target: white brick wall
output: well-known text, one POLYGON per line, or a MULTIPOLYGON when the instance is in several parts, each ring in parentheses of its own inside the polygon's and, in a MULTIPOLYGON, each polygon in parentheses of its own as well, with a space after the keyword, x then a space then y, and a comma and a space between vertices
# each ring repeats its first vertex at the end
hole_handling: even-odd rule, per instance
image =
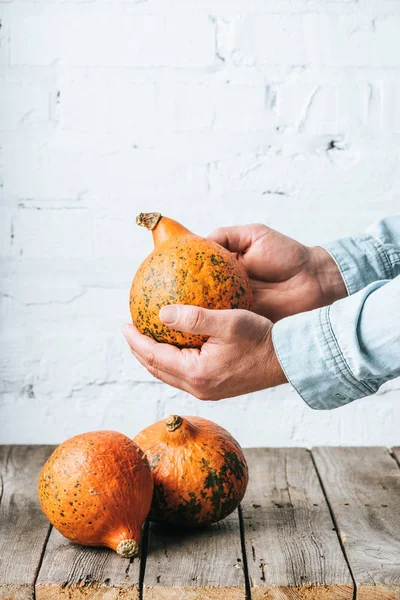
POLYGON ((400 413, 398 381, 387 386, 378 395, 331 412, 312 412, 289 386, 217 403, 202 403, 152 379, 131 356, 118 328, 129 319, 128 294, 132 276, 151 247, 151 236, 134 225, 139 211, 161 210, 204 236, 219 225, 261 221, 311 244, 360 231, 372 221, 400 209, 400 3, 396 0, 115 0, 0 0, 0 263, 1 269, 0 442, 58 442, 80 431, 111 427, 132 435, 146 425, 172 411, 209 416, 228 428, 244 445, 397 444, 400 413))

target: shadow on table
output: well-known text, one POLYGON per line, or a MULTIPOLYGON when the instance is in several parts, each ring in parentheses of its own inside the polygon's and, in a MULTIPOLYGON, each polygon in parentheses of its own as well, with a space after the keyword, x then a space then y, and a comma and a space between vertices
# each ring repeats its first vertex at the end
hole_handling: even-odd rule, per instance
POLYGON ((212 544, 218 544, 221 537, 226 536, 227 530, 236 530, 239 536, 239 522, 236 510, 232 515, 217 523, 203 527, 192 527, 154 523, 149 523, 149 532, 148 553, 151 554, 161 550, 165 553, 167 551, 172 553, 177 548, 184 546, 186 551, 193 547, 206 543, 208 547, 212 544))

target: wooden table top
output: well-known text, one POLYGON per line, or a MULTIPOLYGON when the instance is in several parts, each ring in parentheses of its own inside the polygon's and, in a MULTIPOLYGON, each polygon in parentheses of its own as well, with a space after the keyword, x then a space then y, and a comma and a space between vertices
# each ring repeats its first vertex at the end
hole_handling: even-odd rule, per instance
POLYGON ((340 447, 322 447, 311 450, 271 448, 245 450, 250 472, 249 487, 240 509, 220 523, 197 532, 185 532, 145 524, 141 547, 141 559, 124 559, 107 549, 87 548, 69 543, 50 525, 39 506, 36 490, 38 473, 54 446, 0 446, 0 600, 96 599, 191 600, 217 599, 222 600, 266 599, 271 600, 385 600, 400 600, 400 449, 340 447))

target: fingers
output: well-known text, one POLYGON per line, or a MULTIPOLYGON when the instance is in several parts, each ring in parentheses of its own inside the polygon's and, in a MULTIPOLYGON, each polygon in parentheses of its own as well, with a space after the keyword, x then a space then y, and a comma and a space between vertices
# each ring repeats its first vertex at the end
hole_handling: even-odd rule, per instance
POLYGON ((211 235, 207 236, 212 240, 234 253, 241 253, 246 251, 251 244, 251 231, 252 225, 246 226, 235 226, 216 229, 211 235))
POLYGON ((238 320, 243 319, 248 311, 236 310, 211 310, 195 306, 179 305, 169 305, 161 308, 159 315, 161 321, 169 327, 187 333, 191 333, 210 336, 222 339, 230 339, 234 333, 237 327, 238 320))
POLYGON ((181 390, 195 395, 185 380, 181 379, 163 371, 151 365, 143 358, 137 353, 131 349, 132 354, 133 354, 140 364, 146 368, 152 376, 161 381, 165 383, 181 390))
POLYGON ((207 382, 202 374, 203 370, 200 358, 200 352, 195 349, 186 349, 180 350, 176 347, 160 343, 142 334, 132 325, 124 325, 122 329, 124 335, 127 340, 133 354, 138 361, 156 378, 172 386, 187 392, 200 399, 211 399, 207 397, 207 382))
POLYGON ((154 339, 142 334, 132 325, 124 325, 122 331, 132 351, 138 355, 154 370, 165 372, 175 376, 179 375, 185 370, 193 368, 198 354, 197 350, 183 352, 176 347, 168 344, 156 342, 154 339))

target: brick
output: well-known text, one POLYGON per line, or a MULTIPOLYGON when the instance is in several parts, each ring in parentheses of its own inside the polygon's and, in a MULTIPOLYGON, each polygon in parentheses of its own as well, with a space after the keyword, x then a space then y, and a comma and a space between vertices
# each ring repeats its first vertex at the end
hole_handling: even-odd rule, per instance
POLYGON ((103 77, 91 76, 87 77, 77 77, 70 81, 64 81, 60 88, 60 112, 61 126, 68 130, 84 132, 110 132, 115 134, 120 132, 134 134, 139 130, 153 129, 157 120, 156 88, 154 84, 137 84, 121 81, 109 81, 103 77))
POLYGON ((393 15, 373 19, 370 15, 357 13, 349 15, 311 14, 304 17, 304 29, 307 41, 308 55, 308 61, 312 64, 320 65, 341 66, 398 67, 400 63, 400 53, 392 50, 398 46, 398 33, 400 25, 400 15, 393 15))
MULTIPOLYGON (((132 257, 143 249, 143 240, 139 240, 139 234, 135 235, 135 220, 132 214, 132 218, 120 219, 111 216, 106 218, 94 220, 94 256, 101 258, 108 257, 123 258, 132 257)), ((143 253, 143 260, 145 256, 143 253)))
MULTIPOLYGON (((189 163, 187 157, 185 162, 177 160, 165 153, 152 149, 145 149, 137 148, 93 158, 94 164, 90 172, 91 180, 89 191, 96 195, 118 197, 132 205, 132 197, 143 206, 144 198, 148 197, 152 200, 157 197, 164 197, 167 202, 169 194, 201 192, 205 193, 207 188, 206 167, 189 163)), ((112 205, 111 209, 115 210, 112 205)))
POLYGON ((49 394, 53 391, 68 393, 75 389, 80 390, 86 386, 96 386, 116 379, 118 363, 115 359, 116 343, 115 338, 108 338, 104 332, 88 331, 84 330, 80 335, 78 331, 67 332, 59 330, 55 333, 42 335, 40 345, 43 350, 40 359, 39 377, 42 392, 48 391, 49 394), (88 362, 88 356, 92 357, 88 362))
POLYGON ((54 264, 51 270, 48 265, 49 259, 38 258, 36 259, 26 259, 28 264, 8 279, 7 284, 7 288, 10 294, 18 303, 27 307, 28 313, 35 306, 44 306, 52 304, 67 304, 72 302, 84 293, 85 289, 79 278, 65 268, 57 268, 54 264), (40 285, 37 285, 38 275, 40 276, 40 285))
POLYGON ((36 85, 31 82, 12 82, 0 80, 1 91, 0 100, 0 131, 11 131, 19 127, 39 127, 50 120, 50 99, 52 91, 47 86, 38 84, 36 85))
POLYGON ((67 210, 47 210, 21 209, 15 221, 15 245, 18 252, 22 256, 26 255, 30 257, 83 257, 92 255, 92 222, 90 217, 83 211, 77 209, 67 210))
POLYGON ((26 16, 20 15, 10 26, 10 40, 9 44, 10 62, 11 66, 20 65, 31 65, 46 66, 59 61, 62 54, 62 46, 64 38, 66 24, 62 22, 62 19, 44 15, 36 16, 26 16))
POLYGON ((373 87, 370 83, 364 82, 347 82, 344 84, 337 86, 338 102, 338 130, 345 131, 354 130, 372 125, 371 117, 372 119, 371 109, 373 96, 374 92, 373 87))
POLYGON ((95 176, 95 165, 93 151, 88 151, 76 144, 70 145, 57 143, 57 136, 53 145, 45 142, 39 145, 32 142, 37 136, 29 136, 20 144, 15 138, 5 145, 4 161, 5 173, 5 190, 19 199, 39 198, 44 200, 63 199, 75 199, 90 187, 90 182, 95 176), (20 177, 23 170, 24 177, 20 177), (47 173, 45 178, 43 172, 47 173))
POLYGON ((385 130, 394 133, 400 133, 400 82, 387 83, 383 87, 383 123, 385 130))
POLYGON ((211 129, 213 123, 215 118, 215 90, 208 85, 180 84, 176 84, 159 85, 157 117, 160 129, 176 131, 198 131, 211 129))
POLYGON ((258 64, 291 64, 295 65, 308 63, 307 57, 306 42, 303 27, 303 17, 299 15, 287 15, 273 14, 271 15, 256 15, 237 18, 234 24, 234 33, 231 46, 228 50, 226 58, 230 58, 236 66, 248 66, 258 64))
POLYGON ((217 131, 224 131, 235 132, 257 130, 264 130, 271 118, 267 111, 266 102, 266 87, 262 85, 255 86, 230 84, 225 83, 224 85, 213 86, 212 93, 215 98, 216 112, 214 129, 217 131))
POLYGON ((13 224, 14 212, 11 208, 7 207, 0 207, 0 256, 3 257, 10 256, 12 252, 12 248, 14 239, 14 228, 13 224))
POLYGON ((186 18, 143 15, 117 15, 112 14, 94 19, 92 15, 84 15, 72 21, 67 21, 60 16, 29 16, 18 20, 11 34, 11 65, 48 65, 55 62, 75 66, 88 66, 153 67, 157 66, 190 67, 205 67, 213 62, 215 47, 215 26, 207 16, 186 16, 186 18))
POLYGON ((316 82, 291 83, 277 87, 277 111, 283 127, 315 134, 341 133, 359 128, 366 127, 369 121, 369 105, 371 93, 371 87, 369 83, 349 82, 320 85, 316 82))
POLYGON ((291 129, 316 133, 335 132, 337 127, 337 90, 335 86, 320 86, 317 84, 309 82, 305 83, 295 83, 283 86, 278 88, 277 97, 277 111, 282 121, 282 125, 291 129))

